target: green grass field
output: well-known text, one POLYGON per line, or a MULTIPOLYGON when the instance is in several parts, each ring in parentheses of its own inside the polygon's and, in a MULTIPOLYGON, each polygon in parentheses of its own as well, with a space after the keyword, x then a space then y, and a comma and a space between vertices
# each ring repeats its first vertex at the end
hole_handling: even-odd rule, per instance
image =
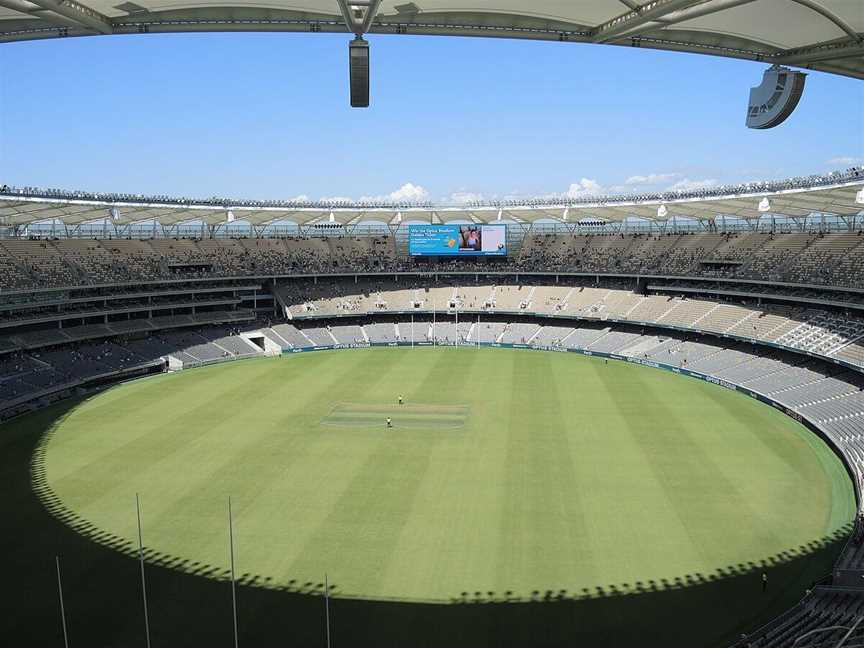
POLYGON ((524 601, 547 589, 575 596, 598 587, 632 591, 637 582, 662 584, 687 575, 708 576, 728 567, 763 561, 831 535, 854 517, 852 486, 839 460, 817 437, 775 409, 723 388, 653 369, 566 354, 494 349, 416 348, 321 352, 221 365, 131 382, 90 398, 61 419, 44 445, 44 471, 50 491, 92 536, 100 531, 137 543, 135 493, 141 496, 145 546, 166 560, 185 561, 188 569, 228 568, 227 497, 232 496, 237 570, 269 586, 296 586, 320 582, 326 572, 338 596, 447 602, 476 591, 524 601))

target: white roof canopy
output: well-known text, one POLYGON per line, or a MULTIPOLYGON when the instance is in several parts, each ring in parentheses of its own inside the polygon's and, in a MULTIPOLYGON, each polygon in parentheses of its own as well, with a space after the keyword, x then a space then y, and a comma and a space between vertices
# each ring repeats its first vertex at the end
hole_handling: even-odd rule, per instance
MULTIPOLYGON (((864 79, 864 2, 860 0, 529 0, 382 0, 369 32, 385 34, 422 34, 503 37, 606 44, 701 53, 796 66, 864 79)), ((337 0, 45 0, 0 0, 0 41, 9 41, 85 35, 210 31, 347 32, 337 0)))
POLYGON ((325 223, 352 225, 364 221, 377 221, 396 224, 412 221, 443 223, 458 221, 488 223, 500 220, 527 223, 544 220, 575 224, 587 220, 618 222, 631 218, 661 221, 677 218, 708 220, 721 216, 751 220, 770 215, 798 218, 820 213, 846 216, 864 211, 864 204, 855 201, 864 186, 863 178, 815 188, 797 188, 778 191, 752 191, 722 196, 688 197, 677 199, 636 200, 619 197, 599 198, 594 203, 533 205, 513 203, 505 206, 453 207, 436 206, 372 208, 241 206, 163 202, 126 202, 119 200, 73 199, 0 193, 0 225, 14 226, 55 219, 69 225, 110 220, 119 225, 156 220, 164 226, 193 221, 216 225, 233 220, 259 225, 287 221, 302 225, 325 223))

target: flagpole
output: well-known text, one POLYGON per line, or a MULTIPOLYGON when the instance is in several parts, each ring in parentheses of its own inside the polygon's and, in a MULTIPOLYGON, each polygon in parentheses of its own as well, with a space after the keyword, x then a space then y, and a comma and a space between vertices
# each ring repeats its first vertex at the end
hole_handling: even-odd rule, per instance
POLYGON ((328 578, 325 572, 325 608, 326 630, 326 647, 330 648, 331 643, 330 634, 330 626, 329 603, 329 583, 328 578))
POLYGON ((65 648, 69 648, 68 634, 67 629, 64 601, 61 576, 59 556, 55 556, 57 577, 59 597, 64 643, 65 648))
POLYGON ((238 635, 238 624, 237 609, 236 592, 235 569, 234 549, 233 538, 233 522, 231 502, 231 498, 229 494, 228 500, 229 534, 230 556, 230 565, 233 615, 234 633, 234 646, 237 648, 239 644, 238 635))
POLYGON ((477 340, 477 347, 479 350, 480 346, 480 315, 478 312, 477 321, 477 327, 478 329, 476 338, 477 340))
POLYGON ((411 318, 411 347, 413 350, 414 346, 414 316, 412 311, 411 318))
POLYGON ((455 313, 456 329, 456 347, 460 346, 459 345, 458 321, 458 302, 457 304, 455 313))
POLYGON ((142 595, 145 625, 146 647, 150 648, 151 644, 149 621, 149 615, 147 599, 147 594, 144 563, 143 540, 139 495, 136 492, 136 507, 138 530, 140 567, 142 588, 142 595))
POLYGON ((433 321, 432 328, 433 346, 437 346, 437 340, 435 332, 436 311, 433 307, 433 321))

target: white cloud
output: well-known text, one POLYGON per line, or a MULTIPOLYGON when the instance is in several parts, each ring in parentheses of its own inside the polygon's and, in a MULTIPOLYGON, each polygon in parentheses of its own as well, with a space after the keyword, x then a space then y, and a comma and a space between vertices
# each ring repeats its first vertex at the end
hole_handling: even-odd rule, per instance
POLYGON ((683 178, 666 189, 669 191, 691 191, 700 189, 704 189, 717 186, 718 182, 714 179, 710 179, 692 180, 687 178, 683 178))
POLYGON ((404 184, 398 189, 388 195, 389 199, 396 201, 400 201, 404 200, 409 201, 421 201, 429 199, 429 192, 423 187, 409 182, 404 184))
POLYGON ((310 202, 310 199, 308 195, 304 194, 300 194, 290 199, 290 201, 301 203, 306 202, 310 202))
POLYGON ((653 173, 646 175, 635 175, 628 177, 625 181, 625 185, 654 185, 662 183, 666 183, 680 177, 681 173, 653 173))
POLYGON ((571 184, 565 195, 570 198, 583 198, 589 196, 595 196, 604 194, 604 189, 599 183, 592 179, 583 178, 575 183, 571 184))
POLYGON ((485 200, 483 194, 482 194, 461 189, 452 193, 444 199, 444 203, 449 203, 461 205, 485 200))
MULTIPOLYGON (((430 195, 428 191, 422 186, 407 182, 397 189, 387 194, 372 196, 361 196, 358 202, 420 202, 428 200, 430 195)), ((357 202, 358 200, 352 197, 342 196, 330 196, 319 199, 323 202, 357 202)))
POLYGON ((857 164, 861 162, 864 158, 860 157, 848 156, 840 156, 829 159, 826 163, 826 165, 833 166, 852 166, 857 164))
POLYGON ((385 195, 361 197, 361 201, 409 202, 420 202, 428 200, 430 195, 428 191, 423 187, 410 182, 406 182, 396 190, 385 195))

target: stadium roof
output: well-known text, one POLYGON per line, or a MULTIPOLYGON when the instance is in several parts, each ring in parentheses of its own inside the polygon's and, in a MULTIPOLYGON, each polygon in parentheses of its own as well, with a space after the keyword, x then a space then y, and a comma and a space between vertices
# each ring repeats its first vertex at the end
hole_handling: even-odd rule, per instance
POLYGON ((768 215, 796 218, 822 213, 849 216, 864 211, 864 175, 852 168, 848 173, 815 177, 810 186, 794 181, 741 185, 724 192, 711 191, 657 196, 611 196, 588 198, 570 202, 545 199, 541 201, 511 201, 498 205, 488 204, 469 206, 425 205, 421 206, 341 205, 316 204, 307 206, 275 201, 268 202, 215 200, 207 201, 115 195, 103 197, 83 193, 0 188, 0 225, 11 226, 58 220, 68 225, 109 221, 119 225, 155 221, 167 226, 194 221, 217 225, 237 220, 257 225, 287 221, 303 226, 327 223, 350 225, 370 221, 386 222, 392 225, 413 221, 444 223, 457 221, 480 223, 511 221, 526 223, 551 220, 571 224, 588 221, 620 222, 632 218, 661 221, 677 218, 708 220, 721 216, 752 220, 768 215))
MULTIPOLYGON (((369 33, 481 36, 608 44, 708 54, 802 67, 864 79, 864 2, 859 0, 527 0, 357 0, 357 4, 378 6, 369 33)), ((337 0, 0 0, 0 42, 84 35, 214 31, 278 31, 343 33, 348 31, 337 0)))

